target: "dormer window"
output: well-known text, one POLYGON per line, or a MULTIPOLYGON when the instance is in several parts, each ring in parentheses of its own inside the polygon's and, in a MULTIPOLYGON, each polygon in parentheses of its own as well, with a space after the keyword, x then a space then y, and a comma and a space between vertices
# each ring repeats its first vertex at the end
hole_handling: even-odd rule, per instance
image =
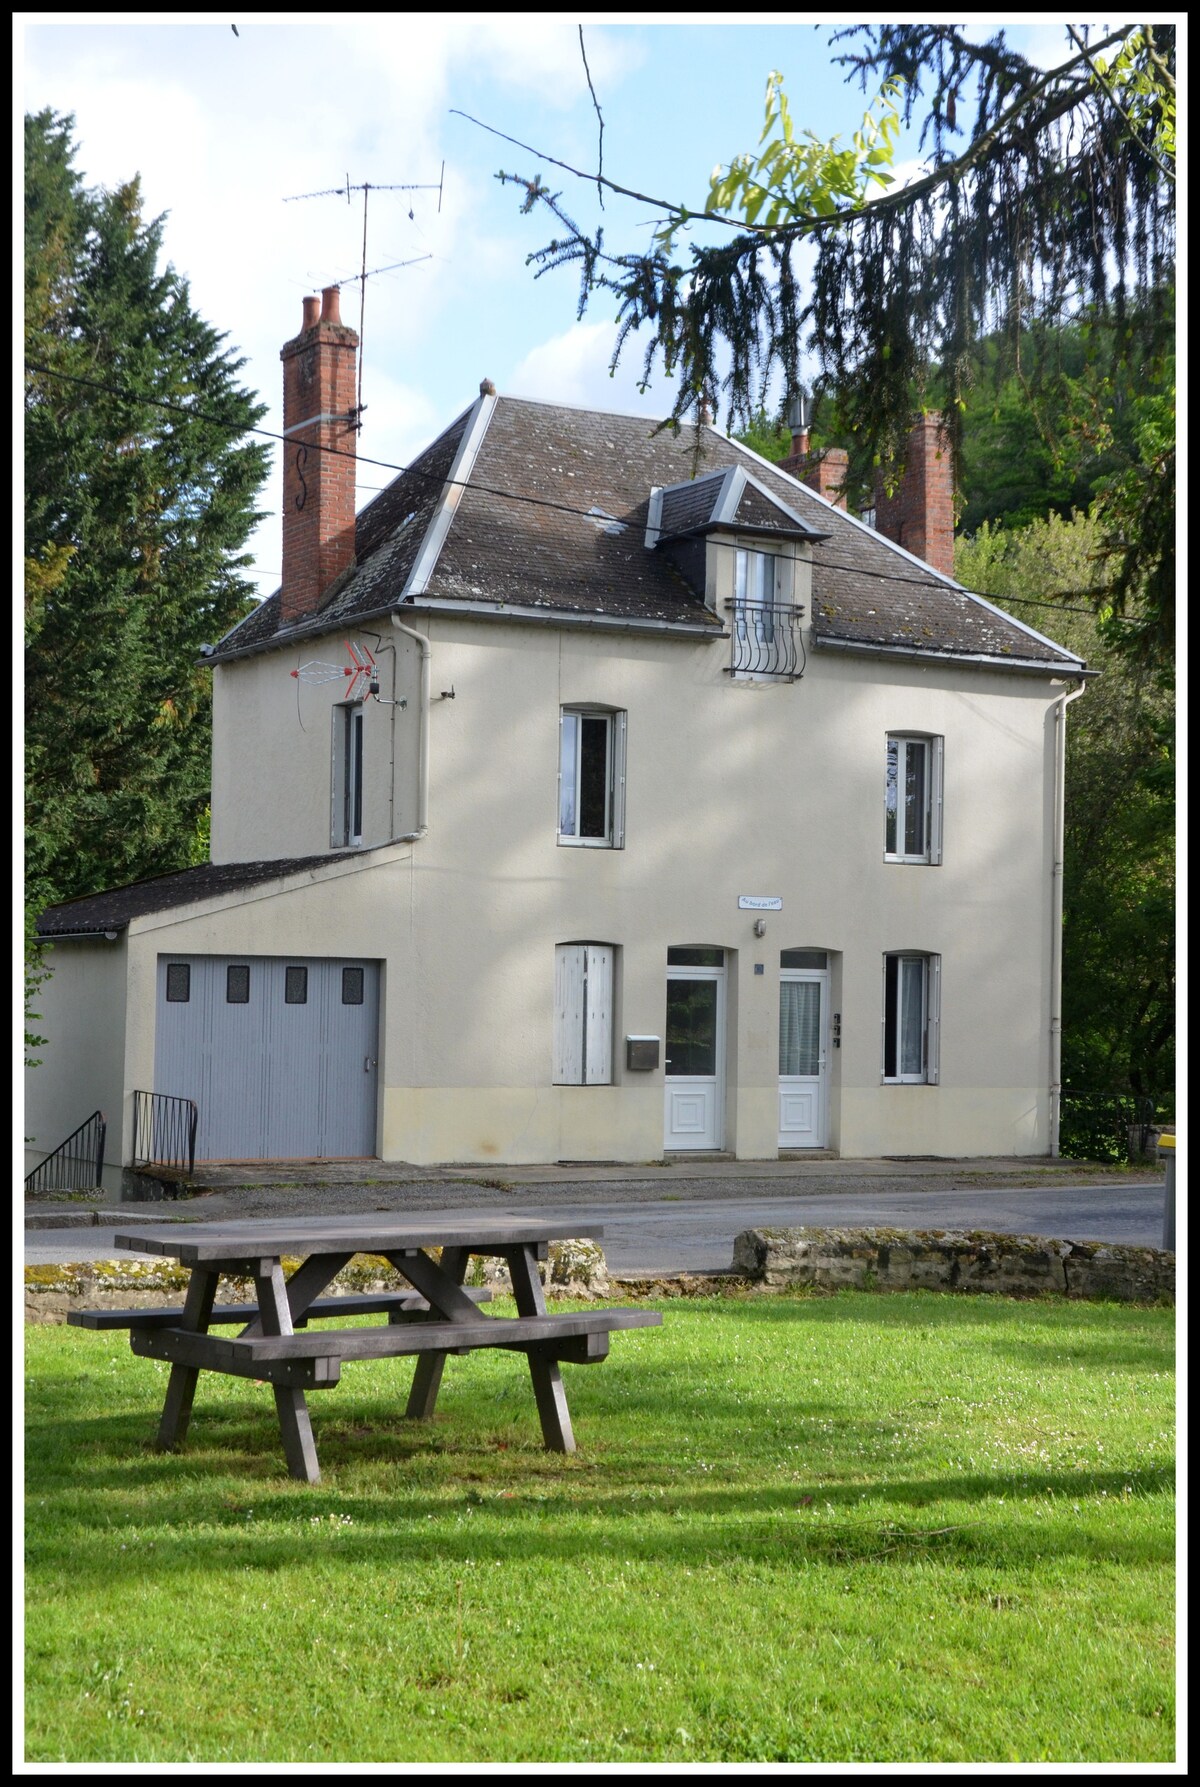
POLYGON ((735 676, 792 678, 800 674, 796 628, 800 613, 785 589, 785 572, 790 569, 790 561, 765 551, 737 548, 734 554, 734 590, 732 608, 732 672, 735 676))

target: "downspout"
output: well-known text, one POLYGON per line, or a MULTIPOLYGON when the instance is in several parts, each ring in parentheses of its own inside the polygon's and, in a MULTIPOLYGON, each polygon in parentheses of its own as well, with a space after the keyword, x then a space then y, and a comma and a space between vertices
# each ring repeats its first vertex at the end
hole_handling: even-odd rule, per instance
POLYGON ((1059 1158, 1061 1099, 1063 911, 1064 902, 1066 706, 1086 692, 1086 682, 1077 688, 1063 693, 1055 704, 1056 732, 1054 854, 1052 879, 1051 953, 1050 1083, 1050 1158, 1059 1158))
MULTIPOLYGON (((417 827, 414 832, 390 839, 390 843, 419 841, 428 832, 429 740, 430 690, 431 682, 431 644, 427 636, 400 622, 394 613, 390 616, 393 629, 418 643, 421 649, 421 673, 419 703, 419 742, 417 827)), ((394 764, 393 760, 393 799, 394 795, 394 764)))

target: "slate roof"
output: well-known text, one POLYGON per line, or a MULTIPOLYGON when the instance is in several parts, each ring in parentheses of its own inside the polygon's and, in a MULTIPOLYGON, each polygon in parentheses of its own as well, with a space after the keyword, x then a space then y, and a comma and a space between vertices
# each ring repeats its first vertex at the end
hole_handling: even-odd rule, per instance
POLYGON ((644 625, 687 623, 721 632, 723 619, 704 606, 703 587, 685 575, 679 553, 645 545, 651 489, 662 488, 672 536, 704 530, 722 481, 709 475, 731 466, 743 467, 763 489, 748 485, 732 521, 732 529, 796 535, 795 525, 774 506, 784 504, 814 539, 812 621, 814 644, 977 658, 1013 665, 1077 668, 1081 661, 952 582, 712 428, 691 429, 655 431, 649 420, 502 396, 474 404, 357 516, 357 565, 333 587, 319 613, 287 628, 280 627, 278 593, 225 636, 213 655, 217 660, 300 640, 408 605, 504 606, 564 619, 598 617, 644 625), (449 520, 429 574, 408 588, 423 546, 449 520), (477 452, 463 471, 461 490, 445 484, 458 451, 477 440, 477 452))
MULTIPOLYGON (((124 929, 134 918, 188 904, 201 899, 235 893, 249 887, 311 869, 325 868, 343 858, 337 853, 269 861, 211 864, 156 877, 93 895, 83 896, 48 908, 37 921, 37 932, 44 937, 97 934, 124 929)), ((342 855, 361 862, 363 852, 351 851, 342 855)))

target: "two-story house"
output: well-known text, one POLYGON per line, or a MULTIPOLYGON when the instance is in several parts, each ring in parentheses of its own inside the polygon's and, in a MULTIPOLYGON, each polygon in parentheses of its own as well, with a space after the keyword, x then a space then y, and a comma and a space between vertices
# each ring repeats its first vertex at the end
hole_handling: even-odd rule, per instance
POLYGON ((1086 671, 1080 660, 953 582, 950 472, 933 421, 917 427, 908 482, 875 530, 845 511, 836 458, 776 468, 714 430, 655 433, 645 419, 482 393, 356 517, 354 354, 332 287, 286 346, 282 588, 208 652, 214 679, 212 864, 55 907, 40 923, 53 945, 28 1122, 44 1152, 96 1106, 109 1113, 111 1162, 130 1161, 134 1091, 186 1096, 199 1106, 199 1159, 370 1157, 417 1162, 643 1161, 690 1149, 754 1158, 823 1147, 848 1155, 1038 1155, 1053 1151, 1057 1078, 1062 760, 1066 702, 1086 671))

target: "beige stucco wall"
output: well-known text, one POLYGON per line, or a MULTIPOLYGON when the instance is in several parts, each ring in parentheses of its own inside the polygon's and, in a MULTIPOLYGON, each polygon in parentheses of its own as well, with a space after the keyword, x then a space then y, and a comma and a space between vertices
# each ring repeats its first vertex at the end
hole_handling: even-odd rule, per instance
POLYGON ((38 1014, 29 1027, 46 1041, 33 1052, 38 1064, 27 1071, 24 1128, 28 1173, 98 1109, 106 1116, 105 1188, 116 1189, 121 1161, 125 1098, 124 1059, 126 1016, 126 940, 120 935, 112 943, 102 938, 61 941, 47 950, 44 961, 50 977, 40 985, 33 1003, 38 1014))
MULTIPOLYGON (((331 782, 334 708, 344 702, 349 680, 341 675, 313 684, 290 675, 302 665, 345 666, 349 661, 345 630, 294 649, 214 667, 211 853, 214 863, 264 860, 318 854, 331 849, 331 782)), ((376 655, 381 700, 364 702, 364 848, 416 829, 420 671, 420 647, 386 624, 349 635, 376 655)))
MULTIPOLYGON (((1048 1147, 1050 870, 1055 686, 1043 679, 961 666, 912 664, 812 650, 800 683, 741 685, 726 674, 728 645, 418 613, 410 620, 432 640, 429 833, 417 843, 367 855, 359 874, 270 900, 236 904, 225 915, 171 926, 170 948, 372 955, 388 963, 381 1054, 380 1144, 384 1155, 419 1160, 651 1159, 662 1152, 663 1076, 626 1073, 620 1036, 664 1031, 666 949, 673 944, 718 945, 730 953, 727 1145, 745 1158, 775 1153, 779 950, 807 946, 832 951, 833 1005, 842 1015, 842 1049, 831 1052, 830 1143, 844 1153, 1037 1153, 1048 1147), (584 702, 628 712, 626 848, 616 851, 559 847, 555 833, 559 709, 584 702), (583 938, 618 945, 618 1047, 613 1087, 559 1088, 550 1084, 554 944, 583 938), (881 1086, 882 955, 903 948, 942 955, 941 1084, 881 1086), (884 758, 888 731, 933 733, 945 737, 944 862, 936 868, 883 861, 884 758), (781 896, 760 941, 738 894, 781 896)), ((328 847, 330 708, 340 686, 296 687, 292 659, 276 653, 218 669, 213 834, 218 859, 308 854, 328 847)), ((405 710, 368 707, 368 806, 375 840, 413 826, 419 746, 419 652, 399 637, 396 682, 405 710)), ((303 657, 345 657, 333 636, 303 657)))
MULTIPOLYGON (((914 665, 812 650, 799 683, 742 685, 727 675, 728 644, 419 613, 408 618, 432 639, 428 835, 225 900, 135 921, 128 932, 124 1035, 118 986, 126 961, 113 945, 102 996, 65 979, 56 990, 80 1016, 78 1062, 103 1053, 122 1092, 153 1085, 155 968, 159 952, 365 957, 383 963, 378 1147, 385 1158, 432 1161, 653 1160, 663 1153, 664 1072, 628 1073, 622 1038, 664 1032, 668 947, 711 945, 728 951, 726 1147, 744 1159, 777 1153, 778 952, 803 946, 831 951, 831 1006, 841 1014, 842 1048, 830 1051, 830 1145, 844 1154, 1044 1154, 1049 1142, 1049 998, 1054 686, 1046 679, 951 665, 914 665), (625 849, 570 848, 556 843, 559 709, 593 702, 628 713, 625 849), (583 1088, 551 1085, 555 944, 582 939, 617 946, 614 1085, 583 1088), (940 1085, 881 1086, 882 955, 900 949, 942 956, 940 1085), (890 730, 945 737, 944 863, 936 868, 883 861, 885 741, 890 730), (760 941, 739 894, 780 896, 760 941)), ((330 709, 341 685, 301 686, 287 674, 299 658, 344 659, 341 634, 289 654, 271 653, 216 670, 213 838, 217 861, 304 856, 329 849, 330 709)), ((415 827, 420 732, 420 650, 398 636, 396 658, 378 651, 385 695, 398 685, 408 708, 367 708, 368 835, 377 842, 415 827)))

